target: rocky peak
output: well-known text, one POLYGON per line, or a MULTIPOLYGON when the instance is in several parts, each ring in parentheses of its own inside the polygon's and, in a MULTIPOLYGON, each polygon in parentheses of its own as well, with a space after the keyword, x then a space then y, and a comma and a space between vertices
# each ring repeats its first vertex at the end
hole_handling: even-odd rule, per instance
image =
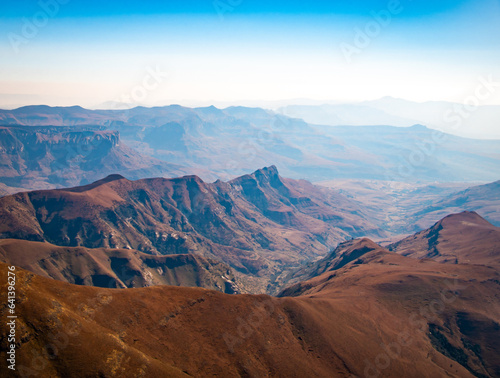
POLYGON ((256 177, 256 178, 263 177, 269 178, 278 177, 279 173, 277 168, 274 164, 270 166, 259 169, 252 173, 252 175, 256 177))

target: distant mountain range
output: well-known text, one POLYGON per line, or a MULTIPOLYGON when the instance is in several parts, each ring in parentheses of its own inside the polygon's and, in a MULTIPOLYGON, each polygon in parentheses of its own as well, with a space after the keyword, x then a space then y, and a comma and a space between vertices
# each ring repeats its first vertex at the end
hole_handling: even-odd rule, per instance
MULTIPOLYGON (((35 275, 20 268, 16 269, 16 312, 21 340, 16 347, 16 362, 24 375, 57 376, 167 376, 175 377, 220 375, 229 376, 264 376, 270 373, 279 376, 370 376, 495 377, 500 374, 500 329, 498 240, 481 236, 485 226, 497 233, 499 229, 489 225, 473 212, 453 215, 442 221, 438 245, 451 238, 454 246, 464 251, 472 239, 491 252, 474 261, 474 251, 470 253, 471 262, 461 263, 462 252, 442 263, 429 258, 406 257, 384 249, 367 239, 349 241, 313 268, 309 280, 288 287, 279 299, 263 295, 228 295, 207 289, 160 286, 123 290, 76 286, 35 275), (36 361, 31 357, 40 350, 40 345, 45 345, 47 356, 36 361)), ((414 257, 425 257, 435 237, 430 231, 415 238, 414 257)), ((7 266, 0 262, 0 273, 7 277, 7 266)), ((1 322, 0 333, 8 332, 7 322, 1 322)), ((449 243, 446 251, 451 255, 456 251, 449 243)), ((7 306, 0 308, 0 316, 6 316, 7 306)), ((0 357, 7 358, 3 347, 0 357)))
POLYGON ((498 181, 482 185, 472 185, 465 183, 423 183, 417 184, 371 180, 346 180, 334 180, 317 183, 345 196, 360 206, 374 224, 396 236, 426 229, 442 218, 451 213, 457 213, 463 211, 474 211, 496 226, 500 226, 500 189, 498 181))
POLYGON ((311 124, 342 126, 390 125, 403 127, 407 127, 417 124, 424 124, 432 128, 464 137, 473 138, 491 138, 500 139, 500 131, 498 127, 498 120, 500 116, 500 105, 486 105, 474 107, 456 103, 441 101, 416 102, 390 97, 385 97, 377 100, 343 104, 293 105, 284 106, 278 109, 278 113, 291 117, 300 118, 311 124))
POLYGON ((138 107, 126 110, 89 110, 78 107, 54 108, 43 106, 31 106, 8 111, 0 110, 0 119, 5 135, 2 147, 4 151, 0 181, 6 185, 33 189, 37 185, 56 185, 72 172, 57 173, 54 160, 62 164, 68 148, 72 153, 70 161, 78 173, 74 179, 81 177, 81 184, 89 183, 90 170, 98 171, 108 155, 112 156, 104 170, 112 164, 116 172, 133 179, 151 177, 153 172, 147 167, 154 167, 155 176, 172 176, 172 172, 195 173, 206 180, 229 179, 264 166, 277 165, 284 176, 314 182, 341 178, 386 180, 410 182, 424 181, 429 182, 489 182, 498 180, 500 140, 473 140, 440 133, 422 126, 404 127, 385 126, 335 127, 309 124, 300 119, 291 118, 258 108, 233 107, 222 109, 211 107, 193 109, 177 106, 150 108, 138 107), (67 132, 84 133, 81 127, 97 126, 100 133, 115 141, 112 145, 83 142, 96 137, 82 136, 69 139, 67 132), (30 140, 47 140, 44 154, 30 140), (40 167, 25 163, 40 154, 40 167), (58 135, 53 126, 68 126, 58 135), (91 156, 87 151, 90 145, 96 152, 91 156), (151 157, 167 162, 166 167, 151 157), (135 162, 136 170, 132 170, 130 162, 135 162), (73 140, 83 140, 80 144, 74 144, 73 140), (13 125, 30 126, 20 128, 13 125), (120 142, 117 147, 118 133, 120 142))
POLYGON ((424 223, 427 227, 431 221, 441 218, 447 214, 466 210, 471 211, 476 211, 483 217, 496 226, 500 226, 500 180, 484 185, 474 186, 467 189, 447 196, 440 200, 435 202, 431 205, 426 207, 413 215, 413 219, 420 228, 424 223))

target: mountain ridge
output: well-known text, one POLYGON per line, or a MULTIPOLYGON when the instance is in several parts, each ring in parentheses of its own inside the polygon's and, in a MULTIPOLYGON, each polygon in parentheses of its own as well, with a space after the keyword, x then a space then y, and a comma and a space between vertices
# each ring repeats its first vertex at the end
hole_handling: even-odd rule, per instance
POLYGON ((175 254, 194 253, 225 262, 248 280, 252 280, 253 290, 277 278, 271 278, 287 265, 291 266, 327 252, 329 245, 359 234, 385 235, 382 231, 362 217, 362 210, 341 195, 324 191, 305 181, 281 179, 275 166, 226 182, 206 183, 196 176, 191 175, 173 179, 155 178, 131 181, 116 175, 86 186, 75 188, 26 192, 0 198, 0 215, 4 221, 0 225, 0 237, 49 242, 61 246, 80 246, 90 248, 132 248, 150 254, 175 254))
POLYGON ((369 252, 390 252, 368 238, 362 238, 360 239, 354 239, 347 241, 341 243, 323 258, 319 260, 304 266, 289 274, 286 278, 286 287, 277 295, 280 297, 289 296, 293 293, 295 295, 306 290, 302 287, 304 281, 310 280, 327 272, 333 272, 358 259, 369 252))
POLYGON ((500 228, 491 224, 475 212, 463 211, 463 212, 446 216, 431 227, 388 246, 388 249, 399 254, 416 258, 430 258, 445 263, 493 264, 500 265, 500 228))

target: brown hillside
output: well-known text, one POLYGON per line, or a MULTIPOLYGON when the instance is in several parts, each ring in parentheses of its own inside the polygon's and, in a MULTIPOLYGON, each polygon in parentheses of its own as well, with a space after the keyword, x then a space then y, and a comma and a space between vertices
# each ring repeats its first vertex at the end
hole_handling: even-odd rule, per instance
POLYGON ((377 251, 389 251, 367 238, 355 239, 341 243, 331 252, 322 259, 304 266, 291 273, 285 278, 288 288, 280 295, 284 296, 288 295, 287 292, 293 292, 298 287, 302 287, 302 282, 307 281, 321 275, 326 272, 331 272, 339 269, 362 256, 370 252, 377 251))
POLYGON ((431 258, 439 262, 493 265, 500 265, 500 228, 494 226, 474 212, 464 211, 464 212, 447 216, 428 229, 406 238, 389 246, 389 249, 399 254, 416 258, 431 258))
MULTIPOLYGON (((382 251, 371 251, 336 271, 328 272, 307 282, 300 297, 274 298, 266 296, 230 295, 202 289, 161 286, 137 289, 105 289, 77 286, 37 276, 17 269, 17 365, 25 373, 43 377, 84 376, 150 377, 187 375, 201 377, 216 375, 224 377, 253 376, 298 377, 372 377, 441 377, 498 376, 500 372, 499 346, 500 334, 500 275, 494 268, 476 265, 442 264, 429 260, 417 260, 382 251), (39 353, 42 357, 34 361, 33 356, 39 353)), ((0 275, 7 276, 6 265, 0 264, 0 275)), ((5 281, 0 288, 5 303, 5 281)), ((5 359, 4 342, 0 358, 5 359)), ((5 318, 5 306, 0 315, 5 318)))
POLYGON ((179 255, 155 256, 142 253, 135 250, 98 248, 92 249, 81 247, 60 247, 47 243, 35 242, 13 239, 0 240, 0 261, 17 266, 43 276, 75 284, 111 288, 126 288, 165 285, 196 287, 202 287, 232 294, 239 291, 233 274, 228 266, 217 261, 194 255, 179 255))

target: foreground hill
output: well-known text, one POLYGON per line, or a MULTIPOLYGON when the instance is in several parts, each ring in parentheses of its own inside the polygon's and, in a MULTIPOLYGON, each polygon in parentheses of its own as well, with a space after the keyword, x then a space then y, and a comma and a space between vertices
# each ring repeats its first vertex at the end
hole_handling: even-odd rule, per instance
POLYGON ((132 149, 121 142, 119 132, 107 130, 103 127, 10 127, 0 127, 0 182, 11 187, 19 187, 29 189, 40 189, 87 184, 112 173, 124 174, 133 179, 156 176, 172 176, 188 173, 183 167, 143 155, 132 149))
POLYGON ((216 290, 232 294, 237 293, 239 289, 231 270, 227 265, 214 260, 195 255, 181 255, 153 256, 133 250, 121 249, 89 249, 82 247, 60 247, 51 244, 12 239, 0 240, 0 261, 10 265, 14 265, 43 276, 75 284, 85 285, 108 288, 124 288, 143 287, 157 285, 165 285, 199 287, 216 290))
MULTIPOLYGON (((345 377, 349 376, 420 377, 494 377, 500 375, 500 302, 500 276, 498 270, 486 266, 439 263, 431 260, 418 260, 375 249, 334 271, 326 271, 287 295, 301 295, 297 297, 274 298, 261 295, 228 295, 203 289, 162 286, 122 290, 77 286, 41 277, 17 268, 16 297, 17 376, 37 375, 41 377, 68 376, 76 377, 93 376, 222 376, 345 377)), ((1 298, 5 304, 7 289, 5 280, 0 287, 1 298)), ((6 359, 5 343, 1 343, 0 358, 6 359)), ((0 275, 7 277, 7 267, 0 263, 0 275)), ((7 335, 6 323, 1 322, 0 333, 7 335)), ((0 308, 0 315, 5 319, 7 307, 0 308)))
POLYGON ((90 185, 68 189, 28 192, 0 198, 0 237, 49 242, 61 246, 81 246, 89 248, 130 248, 151 254, 178 254, 193 253, 217 259, 230 265, 247 278, 248 289, 254 292, 265 290, 268 283, 279 284, 278 274, 287 266, 297 266, 309 259, 325 254, 331 246, 342 240, 361 235, 380 235, 384 234, 363 217, 362 210, 343 196, 325 191, 307 182, 280 178, 276 167, 272 166, 227 182, 218 181, 209 185, 194 175, 171 179, 156 178, 133 181, 114 175, 90 185))
POLYGON ((390 245, 388 249, 402 255, 417 258, 431 258, 437 261, 447 263, 458 263, 492 265, 500 265, 500 228, 492 225, 476 213, 465 211, 461 213, 449 215, 438 222, 430 228, 390 245))

